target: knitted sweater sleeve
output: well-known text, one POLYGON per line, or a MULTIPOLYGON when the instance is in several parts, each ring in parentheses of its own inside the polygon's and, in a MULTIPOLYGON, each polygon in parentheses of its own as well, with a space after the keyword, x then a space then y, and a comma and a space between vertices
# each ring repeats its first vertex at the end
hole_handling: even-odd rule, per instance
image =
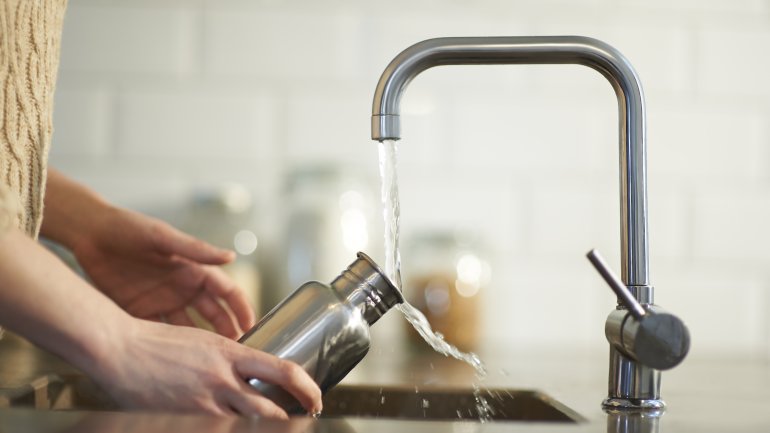
POLYGON ((0 234, 4 233, 12 227, 18 226, 17 219, 18 210, 19 206, 17 197, 9 190, 7 186, 0 184, 0 234))
POLYGON ((47 159, 52 133, 53 96, 59 59, 61 37, 66 0, 0 0, 0 231, 7 230, 8 226, 14 225, 32 237, 36 237, 41 225, 47 166, 47 159))

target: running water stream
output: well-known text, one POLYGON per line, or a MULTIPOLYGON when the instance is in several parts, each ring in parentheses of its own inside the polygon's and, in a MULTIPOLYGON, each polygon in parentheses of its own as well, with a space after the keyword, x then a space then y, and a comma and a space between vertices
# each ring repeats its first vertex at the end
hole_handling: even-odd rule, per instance
MULTIPOLYGON (((382 200, 384 208, 385 234, 385 273, 397 288, 403 292, 399 243, 400 206, 398 188, 396 160, 397 148, 395 141, 389 140, 379 143, 379 164, 382 183, 382 200)), ((426 342, 436 351, 446 356, 451 356, 468 364, 474 368, 479 381, 483 380, 487 373, 484 365, 478 356, 471 352, 465 353, 446 341, 442 335, 433 331, 428 321, 422 312, 405 301, 397 307, 426 342)), ((487 402, 480 392, 478 385, 474 384, 474 395, 476 400, 479 419, 483 422, 488 420, 490 415, 487 402)))

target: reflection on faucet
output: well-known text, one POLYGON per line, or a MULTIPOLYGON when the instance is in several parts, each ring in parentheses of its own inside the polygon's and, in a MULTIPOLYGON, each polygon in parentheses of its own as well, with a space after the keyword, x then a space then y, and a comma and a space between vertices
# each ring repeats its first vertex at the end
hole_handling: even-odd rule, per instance
MULTIPOLYGON (((548 37, 479 37, 430 39, 416 44, 403 51, 387 66, 378 83, 374 97, 371 123, 372 139, 377 141, 400 140, 400 101, 408 83, 421 72, 435 66, 469 64, 581 64, 597 70, 609 81, 616 93, 618 102, 620 138, 621 258, 623 284, 639 305, 648 310, 654 304, 653 289, 649 281, 648 258, 646 168, 645 109, 642 88, 634 69, 620 52, 603 42, 591 38, 572 36, 548 37)), ((665 407, 660 395, 660 371, 638 359, 615 344, 610 344, 609 396, 603 403, 608 407, 645 408, 653 410, 665 407)), ((618 310, 624 311, 623 318, 629 316, 623 305, 619 303, 618 310)))
POLYGON ((663 414, 663 410, 629 410, 607 409, 607 433, 659 433, 659 422, 660 418, 663 414))

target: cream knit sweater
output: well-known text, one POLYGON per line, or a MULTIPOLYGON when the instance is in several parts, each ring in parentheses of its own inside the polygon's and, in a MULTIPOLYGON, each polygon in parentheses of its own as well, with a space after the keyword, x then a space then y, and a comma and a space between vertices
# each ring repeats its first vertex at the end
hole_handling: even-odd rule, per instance
POLYGON ((43 198, 45 188, 47 159, 52 133, 53 98, 60 51, 60 44, 66 0, 0 0, 0 233, 15 226, 34 238, 38 235, 42 219, 43 198))

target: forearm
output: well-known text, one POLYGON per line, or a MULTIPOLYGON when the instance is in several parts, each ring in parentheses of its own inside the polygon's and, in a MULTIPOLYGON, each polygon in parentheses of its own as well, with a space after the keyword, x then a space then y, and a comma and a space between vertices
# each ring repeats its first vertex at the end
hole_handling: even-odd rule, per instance
POLYGON ((129 316, 108 299, 74 274, 49 252, 15 228, 0 235, 0 324, 26 337, 38 345, 59 355, 89 375, 121 405, 128 408, 206 411, 215 414, 237 413, 287 418, 285 412, 245 383, 245 379, 252 377, 281 386, 292 394, 311 413, 320 412, 322 407, 320 390, 300 366, 252 349, 207 331, 135 319, 129 316))
POLYGON ((41 235, 60 243, 71 249, 105 220, 105 215, 114 208, 92 190, 68 178, 54 169, 49 169, 47 178, 44 213, 41 231, 41 235))
POLYGON ((0 324, 27 338, 36 344, 59 355, 87 373, 95 374, 97 369, 104 369, 108 367, 102 363, 111 346, 116 343, 117 332, 126 332, 125 325, 129 316, 102 294, 90 288, 87 283, 77 276, 48 251, 16 229, 12 229, 0 236, 0 324))

